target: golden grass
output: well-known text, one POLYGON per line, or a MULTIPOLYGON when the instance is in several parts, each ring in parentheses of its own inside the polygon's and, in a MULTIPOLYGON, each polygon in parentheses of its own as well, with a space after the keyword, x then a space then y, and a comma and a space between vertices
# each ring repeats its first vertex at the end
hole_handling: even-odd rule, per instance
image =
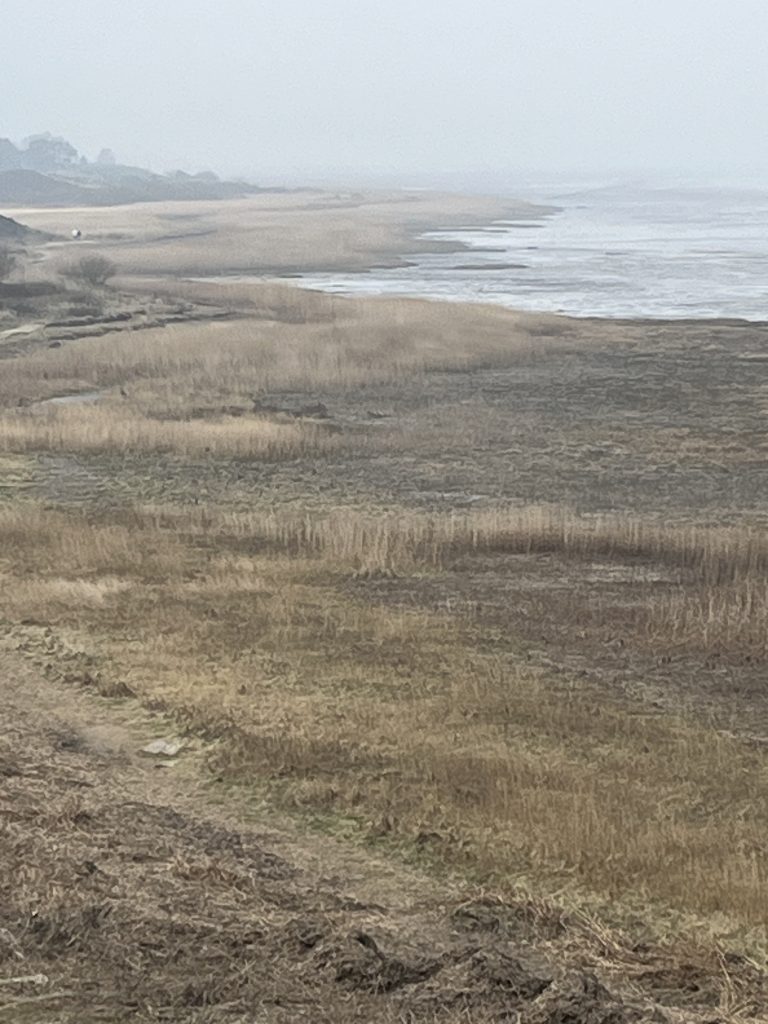
MULTIPOLYGON (((322 524, 271 517, 235 517, 209 510, 138 510, 118 525, 30 507, 0 511, 1 616, 48 623, 54 633, 19 627, 16 640, 76 679, 80 672, 109 694, 124 686, 222 741, 216 754, 219 771, 269 780, 272 794, 290 806, 353 817, 369 835, 409 841, 439 860, 476 871, 500 884, 520 883, 580 900, 614 901, 625 910, 649 902, 687 914, 709 916, 709 931, 735 929, 759 945, 768 908, 763 838, 768 819, 765 785, 768 754, 703 726, 629 706, 574 680, 557 679, 524 663, 495 633, 453 617, 398 607, 376 608, 341 595, 328 580, 367 566, 423 573, 460 549, 465 553, 515 543, 528 548, 564 545, 573 558, 611 550, 624 558, 631 530, 620 535, 555 511, 531 510, 493 521, 480 514, 449 521, 403 518, 376 524, 374 518, 339 512, 322 524)), ((717 560, 710 538, 697 551, 690 537, 658 528, 651 548, 706 579, 717 560)))
POLYGON ((256 285, 247 290, 253 304, 249 316, 227 323, 177 325, 84 338, 7 361, 0 379, 0 451, 17 452, 45 449, 75 452, 100 451, 153 452, 257 458, 292 457, 314 449, 319 453, 337 448, 342 440, 318 423, 278 422, 253 416, 254 398, 278 392, 342 393, 375 383, 395 382, 438 370, 453 371, 525 360, 548 347, 549 320, 492 309, 452 312, 436 304, 408 300, 356 302, 295 292, 291 309, 299 322, 261 320, 268 306, 281 304, 285 289, 256 285), (112 401, 94 406, 18 409, 19 402, 29 405, 51 396, 101 390, 112 401))
MULTIPOLYGON (((410 300, 356 301, 330 298, 319 307, 311 293, 297 293, 308 297, 295 300, 297 310, 306 301, 306 323, 265 322, 255 317, 213 325, 187 324, 86 338, 6 363, 0 385, 0 401, 13 405, 18 398, 80 388, 136 385, 139 395, 157 393, 165 400, 175 393, 188 397, 215 394, 223 398, 276 390, 351 389, 361 384, 401 379, 406 375, 444 369, 455 370, 513 362, 547 349, 546 337, 538 336, 554 318, 527 317, 499 309, 451 310, 437 304, 410 300)), ((252 287, 253 302, 258 303, 262 288, 252 287)), ((267 285, 265 303, 276 301, 267 285)))
POLYGON ((624 562, 663 566, 674 570, 679 584, 650 599, 635 615, 637 628, 643 631, 648 643, 665 650, 686 648, 703 653, 729 653, 768 662, 768 541, 764 531, 748 527, 668 526, 623 515, 581 517, 569 509, 553 506, 538 506, 442 515, 408 512, 373 515, 351 509, 299 514, 284 511, 265 513, 228 513, 219 509, 143 510, 140 521, 194 536, 218 536, 228 542, 246 539, 271 546, 302 559, 318 557, 333 567, 364 574, 397 574, 447 568, 466 555, 489 553, 553 554, 572 559, 624 562))
POLYGON ((744 662, 768 663, 768 583, 763 576, 748 576, 733 583, 717 586, 705 585, 689 589, 681 588, 672 594, 658 599, 650 604, 647 614, 649 635, 656 638, 665 637, 672 640, 677 647, 705 654, 728 655, 744 662))
MULTIPOLYGON (((601 618, 646 658, 678 652, 768 662, 768 541, 749 527, 683 527, 626 515, 583 516, 560 506, 500 508, 449 515, 339 507, 310 512, 232 512, 223 493, 218 505, 131 507, 101 513, 0 506, 0 615, 15 642, 72 682, 88 682, 107 695, 132 692, 210 737, 215 770, 262 785, 283 804, 353 823, 363 835, 400 844, 504 887, 516 884, 602 908, 603 916, 651 912, 656 921, 686 914, 706 933, 735 937, 768 951, 766 748, 621 694, 530 654, 509 607, 509 625, 479 618, 472 608, 449 613, 389 603, 373 588, 379 577, 402 577, 401 594, 500 562, 512 553, 569 566, 597 562, 631 572, 661 566, 664 583, 628 612, 564 589, 557 607, 575 637, 601 618)), ((330 403, 374 383, 386 389, 435 374, 519 365, 572 347, 571 328, 556 318, 404 300, 352 301, 249 282, 156 280, 150 287, 174 297, 224 305, 242 316, 219 325, 187 324, 84 339, 5 362, 0 380, 0 452, 131 453, 171 452, 195 496, 194 468, 181 459, 288 458, 353 444, 405 458, 467 443, 468 422, 449 408, 365 438, 345 422, 339 436, 307 420, 253 414, 253 398, 286 394, 330 403), (18 409, 53 395, 90 389, 107 392, 97 406, 18 409)), ((393 259, 431 204, 384 200, 364 210, 306 210, 307 196, 241 204, 83 212, 83 226, 126 271, 208 273, 287 266, 359 266, 381 253, 393 259)), ((70 214, 47 212, 25 221, 49 228, 70 214)), ((477 429, 489 433, 492 410, 477 429)), ((488 438, 477 436, 479 459, 488 438)))
POLYGON ((643 559, 680 569, 681 579, 714 585, 745 582, 754 584, 768 570, 768 539, 763 531, 749 527, 714 527, 670 525, 620 514, 583 516, 561 506, 521 506, 440 514, 412 511, 368 513, 355 509, 314 510, 310 513, 270 512, 235 513, 220 509, 145 508, 137 514, 161 527, 193 533, 235 538, 249 537, 269 541, 300 557, 323 555, 332 563, 358 571, 408 571, 417 566, 441 567, 466 552, 553 552, 576 558, 643 559))
POLYGON ((326 451, 337 446, 338 438, 317 425, 304 422, 279 423, 253 417, 225 417, 195 421, 155 420, 134 411, 124 411, 115 405, 97 406, 74 407, 53 406, 41 411, 8 413, 0 419, 0 451, 11 452, 44 451, 88 453, 100 452, 147 453, 167 452, 193 458, 205 455, 216 457, 272 459, 293 458, 310 451, 326 451))

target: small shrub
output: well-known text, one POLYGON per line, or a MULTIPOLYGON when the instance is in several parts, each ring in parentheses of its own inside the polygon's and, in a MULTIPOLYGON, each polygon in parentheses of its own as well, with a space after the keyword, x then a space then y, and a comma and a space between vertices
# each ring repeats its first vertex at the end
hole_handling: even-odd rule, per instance
POLYGON ((114 276, 117 271, 117 265, 109 258, 99 255, 90 255, 80 259, 68 267, 63 271, 64 275, 77 281, 84 282, 94 287, 102 287, 110 277, 114 276))
POLYGON ((16 265, 17 259, 7 248, 0 248, 0 281, 2 281, 9 277, 16 265))

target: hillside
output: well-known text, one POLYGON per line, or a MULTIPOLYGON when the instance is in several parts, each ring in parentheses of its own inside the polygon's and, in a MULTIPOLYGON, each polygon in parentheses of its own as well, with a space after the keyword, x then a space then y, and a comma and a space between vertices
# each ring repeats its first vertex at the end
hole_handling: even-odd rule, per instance
POLYGON ((10 218, 0 215, 0 243, 5 244, 22 243, 37 240, 41 240, 51 236, 44 232, 34 230, 25 226, 10 218))
POLYGON ((64 139, 45 134, 26 139, 25 148, 19 148, 9 139, 0 139, 0 203, 15 205, 54 206, 115 205, 168 200, 215 200, 245 196, 265 190, 245 182, 222 181, 210 171, 192 175, 179 170, 164 175, 144 168, 118 163, 109 149, 103 151, 95 162, 89 161, 64 139))
POLYGON ((95 201, 87 189, 67 181, 32 170, 19 169, 0 172, 0 202, 10 205, 69 205, 84 204, 95 201))
POLYGON ((21 169, 0 172, 0 202, 10 205, 67 206, 119 205, 138 202, 178 200, 212 200, 245 196, 262 190, 256 187, 242 183, 216 181, 178 174, 173 176, 135 174, 132 168, 125 168, 125 175, 111 174, 108 180, 100 175, 72 177, 63 175, 45 174, 38 171, 21 169))

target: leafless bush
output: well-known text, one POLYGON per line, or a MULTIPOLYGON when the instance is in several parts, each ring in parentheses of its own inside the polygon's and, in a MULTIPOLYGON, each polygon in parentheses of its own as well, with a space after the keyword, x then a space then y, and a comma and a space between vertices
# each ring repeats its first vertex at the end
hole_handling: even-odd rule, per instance
POLYGON ((64 269, 62 273, 73 280, 86 283, 94 287, 104 286, 109 278, 113 277, 117 272, 117 265, 109 258, 99 255, 90 255, 82 258, 64 269))
POLYGON ((17 261, 15 255, 6 248, 0 248, 0 282, 10 276, 16 265, 17 261))

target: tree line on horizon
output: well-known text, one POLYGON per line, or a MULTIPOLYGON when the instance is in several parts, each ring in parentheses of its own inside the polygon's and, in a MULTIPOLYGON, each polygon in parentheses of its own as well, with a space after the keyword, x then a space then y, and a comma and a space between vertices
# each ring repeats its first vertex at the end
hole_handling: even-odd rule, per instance
MULTIPOLYGON (((19 147, 8 137, 0 138, 0 173, 21 170, 33 171, 44 174, 64 175, 71 174, 80 176, 89 169, 98 172, 120 167, 113 151, 109 148, 102 148, 93 162, 83 155, 64 137, 45 132, 25 138, 19 147)), ((195 174, 188 174, 182 171, 174 171, 168 177, 185 178, 214 183, 219 181, 218 175, 208 170, 195 174)))

